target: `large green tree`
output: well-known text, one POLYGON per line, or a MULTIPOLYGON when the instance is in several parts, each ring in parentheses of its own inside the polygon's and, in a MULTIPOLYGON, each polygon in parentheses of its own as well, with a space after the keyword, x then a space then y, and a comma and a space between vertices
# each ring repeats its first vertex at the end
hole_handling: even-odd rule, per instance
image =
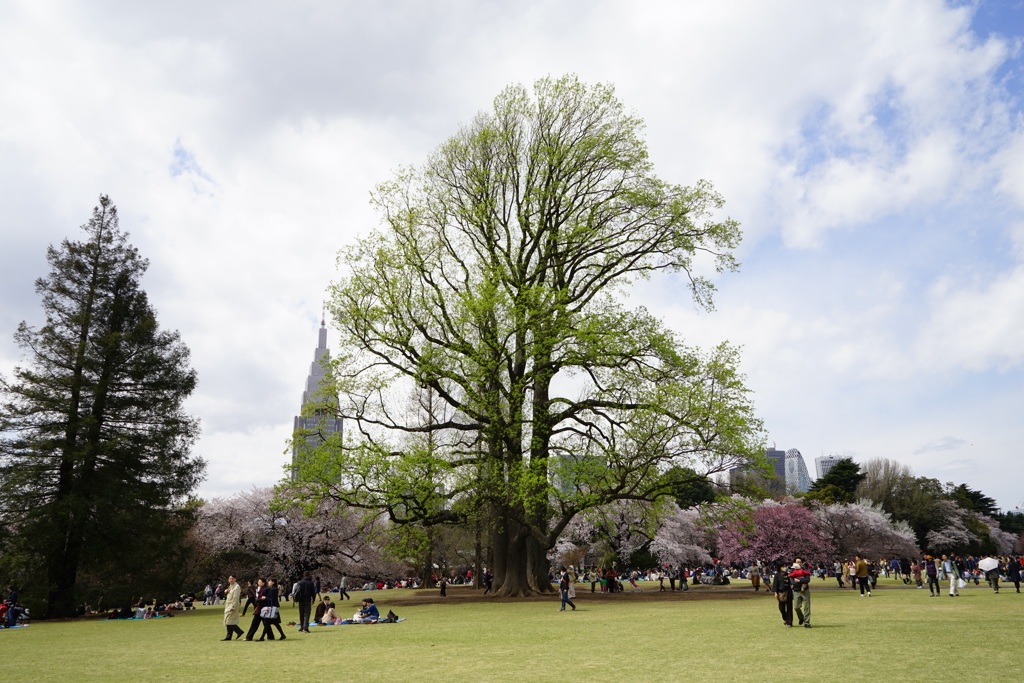
POLYGON ((522 86, 510 86, 495 99, 493 110, 479 115, 435 151, 422 167, 407 169, 378 187, 373 199, 383 218, 383 228, 342 252, 343 278, 332 287, 330 309, 341 335, 341 349, 333 368, 340 413, 347 421, 346 442, 330 441, 299 475, 304 488, 389 517, 396 524, 487 523, 496 595, 514 596, 550 591, 546 553, 579 512, 617 500, 654 500, 756 457, 761 431, 737 366, 737 351, 724 344, 705 353, 688 347, 645 310, 623 305, 630 281, 663 272, 662 286, 710 310, 713 287, 697 270, 736 268, 732 253, 741 238, 736 222, 714 217, 724 202, 706 181, 687 188, 667 183, 654 176, 638 118, 627 112, 608 85, 589 86, 566 77, 537 81, 532 93, 522 86), (429 390, 446 409, 428 416, 402 408, 414 387, 429 390))
POLYGON ((820 499, 827 503, 842 502, 853 502, 855 493, 858 487, 867 475, 861 472, 860 465, 849 458, 844 458, 835 463, 825 475, 814 482, 808 492, 808 499, 820 499))
POLYGON ((140 281, 148 265, 119 229, 116 207, 102 195, 81 241, 66 240, 47 251, 50 274, 36 281, 46 320, 39 329, 22 322, 14 338, 27 355, 27 364, 15 369, 11 380, 0 378, 0 515, 22 542, 15 545, 40 564, 44 585, 33 586, 47 595, 49 617, 66 616, 74 610, 77 578, 84 572, 96 576, 119 571, 122 578, 139 568, 133 558, 146 557, 148 549, 161 548, 168 557, 173 548, 164 542, 187 533, 188 512, 182 504, 200 480, 205 464, 189 454, 198 432, 198 422, 184 412, 182 404, 196 386, 196 374, 189 366, 189 352, 176 332, 161 330, 140 281))

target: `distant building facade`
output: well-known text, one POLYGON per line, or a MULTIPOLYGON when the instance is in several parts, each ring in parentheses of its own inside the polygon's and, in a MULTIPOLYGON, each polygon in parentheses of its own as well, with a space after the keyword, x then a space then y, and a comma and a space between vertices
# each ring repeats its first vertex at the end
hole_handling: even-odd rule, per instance
MULTIPOLYGON (((292 480, 297 477, 297 467, 305 451, 315 449, 331 434, 341 434, 343 429, 342 419, 321 411, 307 411, 307 406, 324 403, 322 389, 324 381, 329 377, 324 365, 331 358, 327 346, 327 332, 324 319, 322 319, 318 337, 318 342, 303 393, 300 413, 294 419, 292 466, 292 480)), ((332 397, 329 402, 337 406, 337 397, 332 397)))
POLYGON ((809 489, 812 483, 804 460, 799 450, 795 448, 785 451, 785 477, 787 492, 792 493, 806 493, 809 489))
MULTIPOLYGON (((786 452, 773 447, 766 450, 765 455, 772 467, 772 477, 767 479, 757 474, 756 479, 758 483, 765 486, 773 493, 785 493, 787 480, 786 475, 786 452)), ((731 485, 737 485, 746 480, 753 474, 748 467, 740 466, 729 470, 729 481, 731 485)))
POLYGON ((766 457, 771 461, 773 461, 774 471, 774 477, 782 481, 786 481, 786 452, 773 447, 766 450, 766 457))
POLYGON ((838 455, 828 455, 816 458, 815 459, 815 463, 818 480, 819 479, 825 476, 834 465, 844 458, 838 455))

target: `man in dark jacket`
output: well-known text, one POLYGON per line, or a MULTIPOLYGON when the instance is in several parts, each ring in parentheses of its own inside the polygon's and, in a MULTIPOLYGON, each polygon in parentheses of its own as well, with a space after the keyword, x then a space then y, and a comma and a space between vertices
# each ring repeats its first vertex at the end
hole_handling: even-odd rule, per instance
POLYGON ((309 626, 312 600, 316 594, 316 589, 314 583, 311 578, 311 574, 308 571, 304 573, 303 577, 297 584, 294 595, 299 608, 299 632, 310 633, 309 626))
POLYGON ((9 593, 5 601, 5 605, 7 606, 6 617, 6 627, 11 628, 15 627, 17 623, 17 619, 16 606, 17 608, 19 598, 18 593, 14 585, 9 585, 8 588, 9 593))
POLYGON ((319 602, 314 615, 314 622, 318 625, 323 625, 322 621, 330 605, 330 599, 329 595, 325 595, 320 603, 319 602))
POLYGON ((789 573, 789 578, 792 586, 794 597, 794 609, 798 618, 798 623, 807 628, 811 628, 810 619, 811 614, 810 585, 811 573, 803 568, 801 560, 797 559, 794 563, 789 573))
POLYGON ((779 610, 782 616, 783 623, 787 627, 792 627, 793 609, 793 593, 785 563, 779 562, 776 568, 776 572, 773 577, 771 588, 777 598, 779 610))

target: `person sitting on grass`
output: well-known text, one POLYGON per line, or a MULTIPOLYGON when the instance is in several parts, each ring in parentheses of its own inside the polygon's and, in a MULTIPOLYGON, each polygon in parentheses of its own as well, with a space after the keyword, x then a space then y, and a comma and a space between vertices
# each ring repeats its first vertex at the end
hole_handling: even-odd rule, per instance
POLYGON ((330 625, 335 625, 340 624, 341 620, 336 611, 334 602, 327 602, 327 608, 322 618, 323 624, 330 625))
POLYGON ((317 605, 314 616, 314 623, 317 625, 323 625, 324 623, 325 615, 329 608, 330 603, 330 599, 328 595, 324 595, 322 602, 317 605))
POLYGON ((357 623, 376 623, 379 619, 379 612, 372 598, 364 598, 362 601, 362 608, 354 615, 352 620, 357 623))

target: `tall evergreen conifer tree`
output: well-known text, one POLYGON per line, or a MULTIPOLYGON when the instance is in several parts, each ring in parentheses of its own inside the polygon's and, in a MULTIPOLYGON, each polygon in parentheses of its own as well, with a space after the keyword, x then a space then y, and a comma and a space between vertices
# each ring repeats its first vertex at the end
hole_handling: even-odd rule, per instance
POLYGON ((131 554, 182 527, 183 502, 201 479, 205 464, 189 454, 198 433, 198 421, 185 413, 182 404, 196 386, 196 372, 189 367, 189 351, 176 332, 160 330, 140 280, 148 265, 119 229, 116 208, 108 197, 102 195, 90 221, 83 227, 88 237, 82 242, 68 240, 48 249, 49 274, 35 283, 45 311, 45 324, 37 329, 22 322, 14 338, 27 355, 27 364, 15 369, 11 379, 0 378, 0 512, 5 527, 12 529, 46 581, 47 611, 49 617, 67 616, 74 610, 78 575, 113 562, 128 571, 131 554))

